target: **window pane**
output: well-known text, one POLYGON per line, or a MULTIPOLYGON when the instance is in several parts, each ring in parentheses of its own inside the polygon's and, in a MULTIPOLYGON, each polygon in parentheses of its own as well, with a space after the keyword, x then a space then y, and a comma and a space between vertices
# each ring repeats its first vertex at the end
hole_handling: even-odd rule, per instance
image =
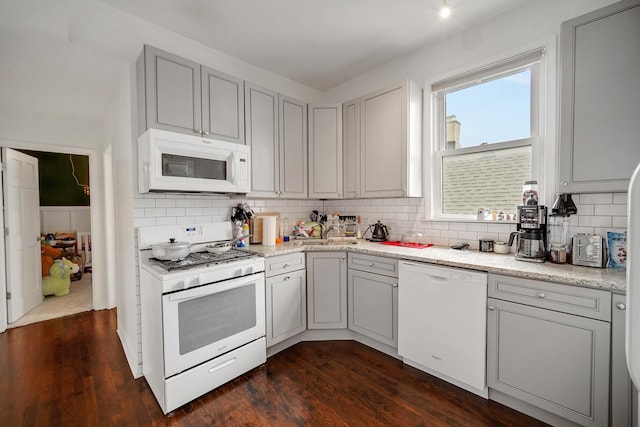
POLYGON ((531 146, 518 147, 442 157, 442 214, 451 214, 476 215, 478 207, 508 214, 516 212, 516 206, 522 204, 522 188, 523 182, 531 179, 531 146))
POLYGON ((493 143, 527 138, 531 136, 530 110, 531 106, 531 73, 530 68, 520 72, 445 94, 446 122, 446 149, 462 148, 476 146, 485 143, 493 143))

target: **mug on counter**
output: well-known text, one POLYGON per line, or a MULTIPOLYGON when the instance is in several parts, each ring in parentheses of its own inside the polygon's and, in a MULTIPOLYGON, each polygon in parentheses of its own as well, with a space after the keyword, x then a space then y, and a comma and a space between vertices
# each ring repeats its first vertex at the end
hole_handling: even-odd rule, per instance
POLYGON ((494 240, 488 239, 480 239, 479 242, 479 251, 484 252, 493 252, 493 250, 494 240))

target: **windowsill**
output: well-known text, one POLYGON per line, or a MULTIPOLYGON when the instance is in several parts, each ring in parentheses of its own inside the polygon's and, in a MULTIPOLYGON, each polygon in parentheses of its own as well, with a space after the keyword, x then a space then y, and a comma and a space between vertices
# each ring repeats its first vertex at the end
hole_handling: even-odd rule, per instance
POLYGON ((494 224, 516 224, 516 220, 483 220, 460 218, 424 218, 419 221, 428 222, 446 222, 469 223, 473 223, 494 224))

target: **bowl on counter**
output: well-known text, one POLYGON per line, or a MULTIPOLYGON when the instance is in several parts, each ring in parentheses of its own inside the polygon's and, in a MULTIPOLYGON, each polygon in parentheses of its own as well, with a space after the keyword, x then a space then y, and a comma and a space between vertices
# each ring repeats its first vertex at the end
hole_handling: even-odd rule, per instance
POLYGON ((493 245, 493 249, 494 253, 503 254, 509 254, 510 252, 510 246, 505 242, 500 242, 496 241, 493 245))

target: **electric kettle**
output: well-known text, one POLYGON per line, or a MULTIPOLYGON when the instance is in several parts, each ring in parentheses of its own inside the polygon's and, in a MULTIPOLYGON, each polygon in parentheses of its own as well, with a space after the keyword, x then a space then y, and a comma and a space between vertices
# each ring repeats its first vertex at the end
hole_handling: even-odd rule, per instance
POLYGON ((365 233, 371 228, 372 228, 371 236, 368 240, 376 242, 382 242, 388 240, 388 230, 386 226, 379 221, 376 222, 378 223, 369 225, 365 233))

